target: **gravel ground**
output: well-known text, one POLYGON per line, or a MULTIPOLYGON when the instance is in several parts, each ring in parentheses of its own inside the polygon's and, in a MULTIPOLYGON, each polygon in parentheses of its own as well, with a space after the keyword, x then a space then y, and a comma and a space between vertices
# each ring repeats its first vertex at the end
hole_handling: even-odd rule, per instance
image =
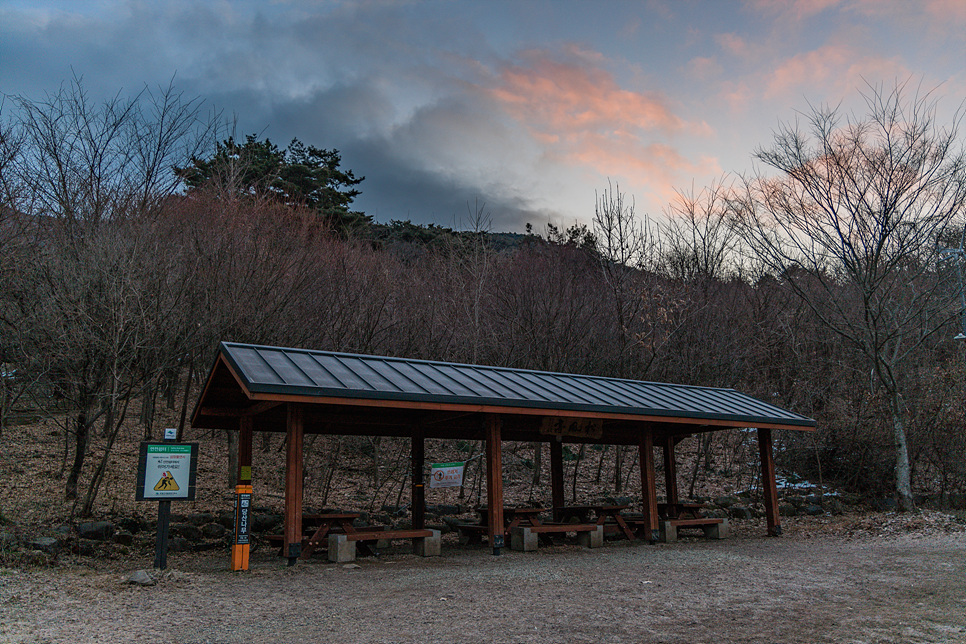
POLYGON ((755 532, 716 542, 697 540, 655 545, 610 541, 600 550, 558 545, 532 553, 509 552, 494 558, 487 549, 444 546, 443 557, 420 559, 397 549, 379 558, 360 559, 356 568, 314 560, 289 568, 267 551, 255 553, 248 573, 228 573, 226 554, 170 555, 168 572, 155 587, 136 587, 123 581, 137 567, 150 567, 150 560, 88 564, 67 563, 48 569, 0 569, 0 641, 7 643, 122 642, 201 644, 334 641, 348 643, 473 642, 760 642, 777 643, 966 642, 966 534, 886 534, 853 536, 795 533, 774 540, 755 532))

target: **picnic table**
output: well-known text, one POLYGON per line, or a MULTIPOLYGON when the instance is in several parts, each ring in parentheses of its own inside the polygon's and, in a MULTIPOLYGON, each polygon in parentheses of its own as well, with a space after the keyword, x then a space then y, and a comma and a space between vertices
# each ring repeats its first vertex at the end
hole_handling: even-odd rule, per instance
POLYGON ((564 506, 553 510, 558 523, 595 523, 604 527, 605 534, 619 534, 630 540, 635 540, 635 534, 623 517, 620 513, 629 508, 629 505, 590 505, 564 506))
POLYGON ((327 545, 327 538, 330 533, 341 534, 352 534, 356 532, 353 522, 360 517, 362 513, 327 513, 323 514, 303 514, 302 521, 303 531, 311 536, 303 538, 301 558, 308 559, 319 545, 327 545))
POLYGON ((657 503, 659 517, 663 520, 686 519, 696 519, 700 518, 700 511, 707 507, 705 503, 689 502, 680 502, 676 503, 657 503))
POLYGON ((677 540, 678 531, 682 529, 701 529, 707 539, 718 539, 726 537, 728 533, 728 519, 702 516, 701 511, 707 507, 704 503, 657 503, 660 521, 659 525, 662 541, 672 542, 677 540))
MULTIPOLYGON (((539 517, 547 509, 526 507, 524 508, 505 508, 503 512, 504 520, 504 537, 508 538, 513 549, 528 551, 535 550, 538 540, 551 544, 550 535, 572 532, 578 534, 578 541, 585 541, 588 547, 598 547, 602 541, 603 533, 603 525, 595 522, 571 523, 545 522, 539 517), (597 539, 589 533, 599 534, 597 539)), ((477 523, 459 525, 460 541, 465 544, 480 542, 485 534, 489 533, 488 510, 484 505, 477 508, 479 518, 477 523)))
MULTIPOLYGON (((344 537, 343 541, 351 543, 351 547, 345 545, 342 553, 329 552, 329 558, 337 557, 347 560, 354 560, 357 546, 364 554, 376 554, 369 544, 394 539, 414 539, 417 550, 438 553, 438 546, 431 544, 429 548, 425 548, 425 538, 437 538, 433 530, 423 529, 388 529, 384 526, 355 526, 354 521, 360 517, 362 513, 323 513, 321 514, 303 514, 302 519, 303 534, 300 559, 308 559, 319 546, 328 547, 331 542, 329 536, 340 535, 344 537)), ((284 535, 269 535, 268 540, 283 544, 284 535)))
MULTIPOLYGON (((301 551, 300 558, 305 559, 309 558, 319 545, 325 545, 327 535, 333 533, 343 534, 354 531, 353 522, 360 517, 361 513, 325 513, 321 514, 303 514, 302 519, 303 535, 301 541, 301 551)), ((284 557, 284 535, 277 534, 265 536, 270 543, 278 543, 280 547, 279 555, 284 557)))
MULTIPOLYGON (((523 524, 530 526, 541 526, 540 514, 546 510, 542 508, 534 507, 524 507, 512 508, 508 507, 503 509, 504 529, 504 537, 508 539, 513 529, 523 524)), ((467 524, 460 524, 458 527, 461 543, 465 544, 481 542, 483 535, 489 534, 489 515, 487 506, 478 506, 476 510, 478 517, 477 523, 467 524)))

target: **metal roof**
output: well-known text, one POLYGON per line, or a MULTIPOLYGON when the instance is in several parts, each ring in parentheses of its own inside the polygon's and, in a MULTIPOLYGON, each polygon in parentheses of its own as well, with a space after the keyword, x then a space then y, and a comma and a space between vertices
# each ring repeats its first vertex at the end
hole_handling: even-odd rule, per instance
POLYGON ((732 421, 743 426, 766 425, 785 425, 805 428, 815 426, 814 420, 761 401, 731 389, 701 387, 519 369, 231 343, 223 342, 220 350, 250 393, 349 399, 387 400, 519 408, 551 409, 590 413, 608 413, 702 420, 732 421))

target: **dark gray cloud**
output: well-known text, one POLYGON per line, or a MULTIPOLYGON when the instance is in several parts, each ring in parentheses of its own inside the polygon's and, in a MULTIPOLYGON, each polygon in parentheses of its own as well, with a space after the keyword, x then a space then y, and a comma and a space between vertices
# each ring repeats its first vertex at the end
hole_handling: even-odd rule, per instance
POLYGON ((478 61, 492 57, 479 33, 454 14, 422 12, 416 21, 412 5, 322 3, 318 5, 118 2, 112 11, 79 12, 69 3, 43 10, 0 8, 0 58, 0 92, 39 98, 76 73, 93 97, 108 97, 122 90, 133 93, 145 86, 166 85, 174 76, 177 89, 204 99, 241 136, 251 133, 269 137, 283 148, 292 139, 342 151, 344 167, 366 177, 356 206, 380 220, 401 219, 452 226, 463 225, 474 203, 485 203, 495 228, 520 231, 526 222, 542 223, 549 215, 535 211, 507 182, 507 161, 499 158, 502 148, 512 155, 519 132, 512 132, 466 88, 483 68, 478 61))
POLYGON ((508 199, 501 194, 487 194, 477 186, 444 177, 386 157, 385 147, 374 141, 360 142, 343 149, 345 160, 359 160, 352 166, 359 169, 373 168, 363 185, 363 194, 356 203, 379 221, 410 220, 416 223, 432 223, 457 228, 471 227, 473 210, 481 207, 488 217, 493 230, 521 232, 528 221, 539 228, 551 217, 551 213, 535 209, 522 199, 508 199))
POLYGON ((772 126, 805 101, 838 103, 862 79, 877 82, 926 71, 925 86, 946 82, 941 91, 957 97, 966 83, 958 58, 963 10, 930 22, 922 12, 889 2, 879 20, 836 4, 820 24, 804 14, 760 11, 759 3, 747 0, 744 13, 728 3, 623 2, 608 5, 564 0, 511 0, 416 2, 405 0, 166 0, 162 3, 141 0, 0 0, 0 92, 39 98, 77 73, 94 99, 166 84, 176 75, 176 87, 238 118, 238 133, 259 133, 284 146, 293 136, 313 145, 342 150, 346 166, 367 177, 358 205, 381 219, 405 217, 450 225, 466 211, 466 202, 485 198, 497 226, 518 230, 528 221, 566 224, 592 216, 594 192, 612 179, 637 198, 639 212, 660 213, 677 186, 705 183, 722 173, 747 168, 749 150, 770 139, 772 126), (930 39, 886 37, 912 14, 932 29, 930 39), (643 127, 652 106, 662 106, 667 122, 690 124, 665 134, 643 127))

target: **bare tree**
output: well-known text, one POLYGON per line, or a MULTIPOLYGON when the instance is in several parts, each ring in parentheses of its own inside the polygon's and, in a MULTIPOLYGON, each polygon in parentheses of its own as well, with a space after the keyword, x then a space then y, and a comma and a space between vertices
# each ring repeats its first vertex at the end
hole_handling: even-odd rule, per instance
POLYGON ((737 232, 730 222, 729 196, 733 193, 729 184, 720 179, 698 193, 692 188, 690 192, 679 191, 677 199, 668 207, 666 221, 659 226, 659 261, 661 271, 673 279, 688 281, 701 279, 710 280, 721 280, 737 270, 739 239, 737 232))
POLYGON ((804 127, 797 122, 782 125, 771 147, 757 149, 756 159, 780 173, 773 177, 758 175, 747 180, 744 197, 735 201, 736 223, 759 258, 806 302, 825 325, 848 341, 867 363, 873 389, 881 388, 890 412, 894 443, 896 491, 902 508, 914 509, 906 433, 909 412, 904 397, 903 366, 911 353, 948 321, 955 308, 953 293, 936 267, 938 238, 962 217, 966 196, 966 157, 958 140, 959 112, 948 126, 938 124, 935 100, 930 93, 909 95, 906 83, 891 88, 871 87, 863 94, 868 112, 860 117, 831 107, 811 108, 804 127))
MULTIPOLYGON (((170 272, 162 269, 165 249, 151 244, 150 226, 179 184, 171 166, 186 162, 211 141, 215 121, 202 119, 198 100, 186 100, 169 85, 156 93, 146 89, 127 100, 118 95, 99 103, 89 97, 79 77, 39 101, 20 96, 13 99, 14 109, 3 122, 5 151, 9 140, 17 140, 16 154, 3 154, 4 210, 11 195, 30 195, 16 202, 16 214, 35 232, 30 261, 19 265, 15 282, 4 285, 3 327, 18 329, 16 365, 34 373, 44 373, 53 396, 45 398, 47 408, 68 409, 71 420, 64 431, 74 437, 74 458, 66 482, 66 497, 76 500, 94 423, 104 416, 108 453, 130 396, 154 375, 150 368, 170 365, 158 359, 159 331, 168 327, 171 302, 170 272)), ((104 467, 100 467, 90 483, 83 512, 90 511, 104 467)))
POLYGON ((641 315, 644 289, 641 284, 642 270, 648 268, 652 247, 651 232, 647 221, 642 221, 637 217, 633 197, 629 201, 618 185, 608 184, 608 188, 595 196, 595 214, 593 224, 593 234, 599 256, 601 272, 610 300, 609 308, 613 316, 615 326, 614 331, 617 345, 615 349, 616 373, 620 378, 632 376, 629 358, 631 349, 636 346, 634 327, 641 315))
POLYGON ((2 257, 0 264, 0 435, 6 426, 14 408, 30 388, 31 383, 38 377, 36 371, 29 371, 20 356, 20 336, 23 330, 16 322, 17 300, 28 295, 29 289, 22 278, 22 269, 31 262, 34 247, 34 227, 30 226, 28 218, 23 216, 23 210, 29 201, 29 193, 15 178, 13 170, 23 150, 22 133, 0 119, 0 246, 2 257))

